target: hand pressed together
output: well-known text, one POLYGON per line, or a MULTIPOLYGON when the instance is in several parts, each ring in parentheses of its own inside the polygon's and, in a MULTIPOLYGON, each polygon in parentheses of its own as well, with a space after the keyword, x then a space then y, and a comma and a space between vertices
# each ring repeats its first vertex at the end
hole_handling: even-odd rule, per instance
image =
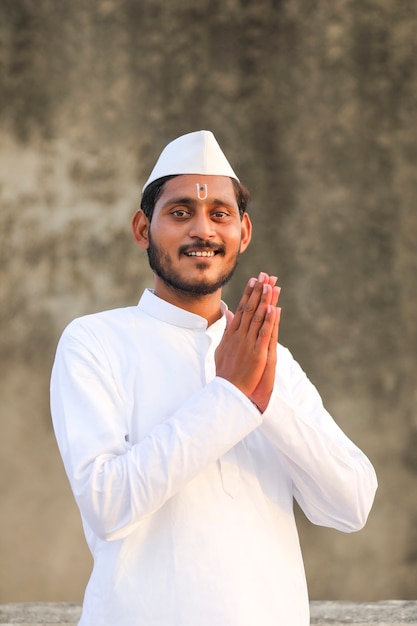
POLYGON ((277 278, 261 272, 258 279, 251 278, 248 282, 235 314, 227 312, 227 324, 222 340, 217 348, 215 358, 217 375, 222 377, 229 381, 237 387, 256 404, 260 411, 264 412, 269 402, 274 383, 276 364, 276 349, 281 309, 277 307, 280 292, 280 288, 275 285, 277 278))

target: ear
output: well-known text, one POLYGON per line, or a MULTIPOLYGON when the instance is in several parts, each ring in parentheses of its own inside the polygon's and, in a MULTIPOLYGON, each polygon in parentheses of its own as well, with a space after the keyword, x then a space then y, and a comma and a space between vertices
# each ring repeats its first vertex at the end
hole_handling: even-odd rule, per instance
POLYGON ((252 230, 252 224, 248 214, 245 212, 242 218, 241 223, 241 236, 240 253, 243 253, 247 248, 251 240, 252 230))
POLYGON ((149 220, 140 208, 134 215, 132 219, 132 230, 134 238, 139 247, 146 250, 149 246, 149 239, 148 235, 149 231, 149 220))

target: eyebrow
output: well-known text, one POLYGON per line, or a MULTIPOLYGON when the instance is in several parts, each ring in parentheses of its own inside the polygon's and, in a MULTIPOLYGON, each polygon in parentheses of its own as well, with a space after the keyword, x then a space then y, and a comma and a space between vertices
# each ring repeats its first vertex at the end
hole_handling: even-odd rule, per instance
MULTIPOLYGON (((188 196, 180 197, 169 199, 163 205, 164 208, 168 207, 172 205, 183 205, 191 207, 195 207, 198 203, 196 199, 188 196)), ((221 206, 225 207, 236 208, 233 203, 226 200, 223 200, 215 198, 212 200, 210 200, 210 204, 217 206, 221 206)))

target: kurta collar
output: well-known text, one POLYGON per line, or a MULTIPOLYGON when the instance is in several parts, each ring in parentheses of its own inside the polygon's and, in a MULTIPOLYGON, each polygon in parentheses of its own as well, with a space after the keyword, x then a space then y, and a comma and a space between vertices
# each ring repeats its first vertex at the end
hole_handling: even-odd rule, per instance
MULTIPOLYGON (((160 298, 154 294, 153 290, 149 289, 145 289, 139 301, 138 306, 139 309, 149 315, 166 323, 180 327, 192 329, 207 329, 207 320, 200 316, 175 306, 160 298)), ((225 316, 224 314, 227 309, 227 305, 222 301, 221 306, 222 317, 216 322, 210 326, 208 330, 214 332, 218 330, 223 331, 225 326, 225 316)))

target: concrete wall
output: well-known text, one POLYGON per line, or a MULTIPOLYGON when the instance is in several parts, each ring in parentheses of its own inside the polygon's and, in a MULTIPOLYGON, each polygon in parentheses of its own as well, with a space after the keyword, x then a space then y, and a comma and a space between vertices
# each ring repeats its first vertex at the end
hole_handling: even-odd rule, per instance
POLYGON ((131 241, 129 219, 138 204, 141 185, 165 142, 185 131, 212 128, 240 176, 253 193, 254 244, 243 257, 236 278, 225 294, 233 307, 246 278, 262 270, 281 276, 283 315, 281 341, 291 349, 318 388, 339 425, 372 457, 381 485, 367 529, 353 536, 313 527, 298 516, 312 598, 367 600, 415 597, 417 566, 417 418, 416 414, 417 134, 417 5, 414 0, 320 0, 257 0, 181 0, 94 0, 6 0, 0 3, 0 400, 1 437, 0 600, 80 600, 91 564, 52 434, 48 404, 48 381, 56 342, 65 324, 79 314, 135 302, 151 279, 144 256, 131 241))

